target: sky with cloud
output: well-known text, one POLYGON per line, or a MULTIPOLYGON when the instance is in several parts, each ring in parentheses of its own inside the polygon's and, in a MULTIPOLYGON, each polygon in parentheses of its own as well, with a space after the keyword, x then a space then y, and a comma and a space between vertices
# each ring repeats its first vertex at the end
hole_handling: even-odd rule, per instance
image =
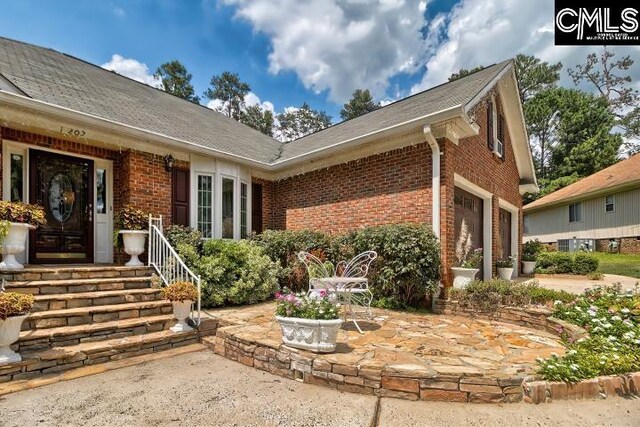
MULTIPOLYGON (((280 112, 305 101, 315 108, 325 110, 338 121, 341 106, 356 88, 369 88, 376 99, 385 103, 445 82, 450 74, 460 69, 495 63, 521 53, 532 54, 549 61, 562 61, 564 65, 562 84, 572 85, 565 69, 582 61, 594 47, 553 46, 553 0, 137 0, 72 1, 0 0, 4 18, 0 35, 56 49, 151 85, 159 85, 153 74, 159 64, 174 59, 180 60, 193 75, 193 83, 199 96, 207 87, 211 76, 228 70, 236 73, 253 88, 247 103, 280 112)), ((617 47, 613 51, 640 59, 640 47, 617 47)), ((640 88, 640 60, 632 71, 635 85, 640 88)))

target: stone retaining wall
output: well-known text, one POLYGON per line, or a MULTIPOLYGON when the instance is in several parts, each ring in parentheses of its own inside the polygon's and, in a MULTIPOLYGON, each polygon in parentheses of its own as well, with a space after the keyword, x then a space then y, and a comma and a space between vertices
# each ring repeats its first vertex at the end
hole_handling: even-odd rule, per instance
POLYGON ((571 341, 584 337, 588 334, 584 329, 578 326, 553 317, 551 317, 552 311, 542 307, 530 307, 526 308, 516 307, 505 307, 501 306, 490 312, 486 312, 471 308, 461 306, 458 301, 437 300, 434 308, 434 312, 440 314, 459 314, 491 320, 500 321, 545 331, 560 336, 564 337, 571 341))
POLYGON ((414 400, 469 402, 517 402, 523 399, 522 385, 524 378, 487 378, 482 376, 458 375, 439 375, 429 370, 412 365, 395 365, 391 367, 379 361, 360 361, 352 365, 346 365, 333 363, 325 357, 319 358, 318 354, 292 348, 271 341, 259 342, 250 342, 233 335, 242 330, 243 326, 220 327, 215 337, 204 338, 203 342, 219 355, 246 365, 287 378, 349 392, 414 400))
POLYGON ((524 401, 528 403, 539 403, 552 402, 556 400, 581 400, 603 398, 615 396, 640 396, 640 372, 636 372, 617 376, 604 376, 592 379, 584 380, 574 383, 539 381, 526 382, 523 384, 524 394, 524 401))

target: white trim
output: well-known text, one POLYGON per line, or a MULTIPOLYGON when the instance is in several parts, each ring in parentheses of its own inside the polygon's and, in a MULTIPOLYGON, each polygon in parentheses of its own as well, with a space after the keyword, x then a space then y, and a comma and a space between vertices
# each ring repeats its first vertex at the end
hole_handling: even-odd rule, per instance
MULTIPOLYGON (((72 152, 33 145, 7 139, 2 139, 2 180, 3 200, 10 200, 10 153, 22 154, 24 163, 23 172, 23 202, 28 203, 30 199, 29 188, 29 165, 30 161, 29 154, 29 149, 59 154, 71 157, 82 158, 94 161, 94 175, 97 168, 104 168, 109 170, 107 192, 108 202, 111 207, 110 211, 109 226, 112 230, 114 221, 113 202, 113 161, 111 160, 72 152), (111 180, 109 180, 109 175, 111 175, 111 180)), ((94 262, 96 257, 98 236, 96 234, 97 223, 95 210, 96 208, 95 200, 96 196, 96 183, 94 178, 94 199, 92 203, 94 211, 93 231, 94 235, 94 246, 93 250, 94 262)), ((104 237, 110 241, 112 246, 111 257, 113 257, 113 243, 112 233, 104 237)), ((23 254, 29 253, 27 240, 27 248, 23 254)))
POLYGON ((492 277, 492 231, 492 202, 493 194, 490 192, 472 183, 458 174, 454 174, 454 186, 477 196, 483 199, 483 280, 490 280, 492 277))
MULTIPOLYGON (((499 207, 511 213, 511 252, 512 256, 516 258, 515 263, 519 263, 519 254, 518 250, 520 221, 519 210, 516 206, 510 203, 503 199, 499 198, 499 207)), ((519 265, 514 265, 514 272, 511 278, 517 278, 519 271, 519 265)))
POLYGON ((104 159, 94 159, 94 198, 93 202, 94 210, 94 263, 112 263, 114 250, 113 245, 113 238, 109 238, 113 233, 114 210, 113 201, 114 170, 113 161, 104 159), (104 169, 106 176, 106 189, 107 219, 106 224, 107 230, 104 236, 98 236, 98 215, 105 215, 97 213, 97 169, 104 169), (107 241, 106 258, 99 260, 98 242, 103 239, 107 241))

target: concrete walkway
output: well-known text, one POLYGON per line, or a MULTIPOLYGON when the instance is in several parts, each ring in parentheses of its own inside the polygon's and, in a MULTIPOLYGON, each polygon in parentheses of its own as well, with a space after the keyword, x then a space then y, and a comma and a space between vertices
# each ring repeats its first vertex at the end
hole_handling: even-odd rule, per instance
POLYGON ((640 283, 640 279, 625 276, 606 274, 603 280, 590 280, 581 276, 575 277, 568 275, 561 275, 553 276, 551 275, 539 276, 534 279, 528 279, 525 281, 536 280, 542 287, 558 290, 563 290, 567 292, 578 294, 582 293, 586 289, 598 285, 608 285, 618 283, 622 285, 623 290, 634 290, 636 283, 640 283))
POLYGON ((36 425, 41 426, 159 426, 390 426, 575 426, 598 426, 628 427, 640 425, 640 400, 609 399, 601 401, 561 402, 541 405, 515 404, 495 405, 413 402, 347 393, 292 381, 250 368, 217 356, 208 350, 147 363, 0 397, 0 427, 36 425))

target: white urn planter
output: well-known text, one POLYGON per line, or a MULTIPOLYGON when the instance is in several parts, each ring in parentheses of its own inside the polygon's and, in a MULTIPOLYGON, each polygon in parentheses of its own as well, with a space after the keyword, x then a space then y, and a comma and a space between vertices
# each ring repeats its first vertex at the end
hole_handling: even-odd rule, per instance
POLYGON ((535 270, 536 265, 536 261, 522 261, 522 270, 523 274, 533 274, 535 270))
POLYGON ((463 288, 475 279, 479 269, 458 267, 452 267, 453 277, 453 287, 458 289, 463 288))
POLYGON ((512 267, 508 268, 498 268, 498 274, 501 280, 511 280, 513 273, 514 269, 515 268, 512 267))
POLYGON ((22 323, 28 314, 17 316, 12 316, 8 317, 4 320, 0 320, 0 365, 18 362, 22 360, 21 356, 10 348, 11 345, 18 340, 20 333, 22 323))
POLYGON ((337 335, 343 319, 323 320, 306 319, 275 316, 281 327, 283 343, 291 347, 313 351, 313 352, 326 353, 334 352, 336 348, 337 335))
POLYGON ((172 301, 173 308, 173 312, 174 316, 178 321, 175 325, 170 328, 171 331, 176 332, 184 332, 191 331, 193 328, 186 323, 186 320, 189 316, 193 302, 194 301, 188 300, 183 301, 172 301))
POLYGON ((25 267, 16 260, 15 255, 22 253, 26 247, 26 239, 30 229, 36 229, 32 224, 20 223, 11 222, 8 234, 2 242, 0 250, 3 256, 3 260, 0 264, 0 269, 22 269, 25 267))
POLYGON ((121 230, 120 233, 123 239, 125 253, 131 256, 130 260, 124 265, 129 266, 143 266, 144 264, 139 260, 138 256, 145 252, 146 246, 145 244, 148 231, 144 230, 121 230))

